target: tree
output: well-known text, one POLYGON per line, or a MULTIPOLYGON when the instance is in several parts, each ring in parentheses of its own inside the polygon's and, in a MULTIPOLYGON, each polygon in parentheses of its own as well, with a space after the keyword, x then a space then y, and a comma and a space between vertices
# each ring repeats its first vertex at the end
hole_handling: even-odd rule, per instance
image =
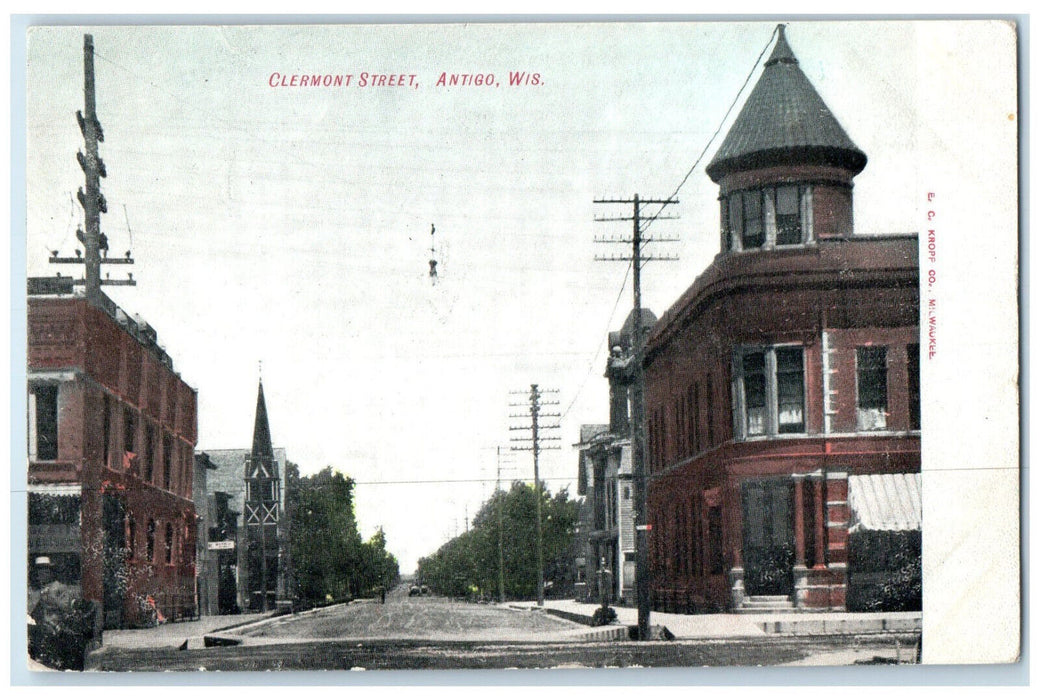
POLYGON ((353 496, 354 481, 330 467, 310 476, 300 477, 298 466, 290 464, 287 470, 287 490, 288 514, 291 520, 291 552, 299 598, 304 602, 317 603, 360 596, 381 585, 388 588, 397 583, 398 575, 397 559, 387 552, 385 535, 381 529, 367 542, 362 541, 355 518, 353 496))
MULTIPOLYGON (((419 561, 418 579, 439 593, 456 596, 465 595, 475 590, 493 597, 498 591, 498 575, 499 507, 502 514, 502 530, 503 570, 506 595, 513 598, 532 598, 537 594, 536 493, 534 487, 521 482, 514 482, 509 492, 498 491, 483 504, 474 518, 471 530, 447 542, 434 554, 419 561)), ((544 486, 539 490, 542 500, 543 536, 542 541, 546 581, 553 581, 556 591, 567 591, 572 583, 570 557, 578 515, 578 503, 570 499, 565 488, 552 497, 544 486)))

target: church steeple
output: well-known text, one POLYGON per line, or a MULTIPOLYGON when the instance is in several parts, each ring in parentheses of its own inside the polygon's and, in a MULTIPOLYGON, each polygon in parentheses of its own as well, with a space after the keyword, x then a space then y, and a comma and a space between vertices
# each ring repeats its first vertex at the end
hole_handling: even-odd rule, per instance
POLYGON ((251 455, 254 460, 262 460, 268 464, 273 463, 273 449, 263 387, 262 378, 259 382, 255 416, 251 455))

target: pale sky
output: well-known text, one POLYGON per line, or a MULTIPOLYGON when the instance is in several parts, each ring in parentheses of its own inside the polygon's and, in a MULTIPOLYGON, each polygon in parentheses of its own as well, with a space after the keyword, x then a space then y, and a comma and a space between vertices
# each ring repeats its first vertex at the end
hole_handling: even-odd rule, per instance
MULTIPOLYGON (((405 572, 463 527, 494 488, 497 445, 509 445, 510 402, 532 383, 559 389, 562 450, 543 454, 540 473, 553 490, 575 484, 579 425, 606 422, 605 333, 620 328, 632 302, 624 264, 594 261, 596 254, 628 252, 593 243, 593 237, 630 234, 626 223, 595 223, 593 217, 630 214, 624 208, 592 205, 595 198, 670 196, 704 149, 773 31, 775 22, 505 25, 37 28, 27 39, 27 262, 29 275, 54 275, 47 251, 73 255, 82 210, 73 199, 84 178, 74 156, 83 143, 74 115, 82 107, 83 33, 91 32, 96 46, 97 112, 106 136, 100 150, 109 174, 101 183, 110 210, 101 219, 115 255, 132 248, 138 287, 105 289, 119 305, 151 322, 184 379, 199 393, 199 450, 250 446, 260 360, 274 441, 307 474, 331 465, 357 480, 356 511, 365 537, 381 525, 405 572), (274 74, 353 74, 351 88, 271 88, 274 74), (500 87, 436 87, 440 73, 493 73, 500 87), (362 72, 416 75, 417 87, 354 87, 362 72), (435 224, 440 277, 434 286, 427 275, 431 224, 435 224), (510 70, 539 73, 543 85, 508 87, 510 70)), ((944 131, 946 116, 924 118, 921 90, 946 90, 919 80, 934 61, 953 61, 960 70, 983 71, 957 32, 935 32, 910 23, 791 23, 786 34, 802 68, 869 162, 855 185, 855 229, 863 234, 918 231, 922 204, 921 153, 942 153, 952 168, 968 167, 944 131)), ((679 220, 655 222, 650 231, 682 240, 659 251, 679 254, 678 263, 650 263, 644 270, 644 304, 660 316, 718 252, 718 190, 703 171, 739 109, 739 104, 670 209, 679 220)), ((504 479, 532 479, 530 453, 508 454, 504 479)))

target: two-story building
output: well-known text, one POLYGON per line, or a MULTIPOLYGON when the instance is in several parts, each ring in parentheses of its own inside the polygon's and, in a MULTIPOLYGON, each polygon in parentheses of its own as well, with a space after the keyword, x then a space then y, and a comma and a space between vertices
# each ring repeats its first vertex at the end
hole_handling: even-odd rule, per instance
POLYGON ((868 157, 853 143, 804 74, 780 27, 776 45, 747 101, 706 171, 719 188, 721 252, 662 317, 648 340, 645 363, 647 405, 651 592, 655 609, 669 611, 915 607, 920 605, 920 426, 918 241, 916 235, 867 235, 853 231, 853 178, 865 168, 868 157))

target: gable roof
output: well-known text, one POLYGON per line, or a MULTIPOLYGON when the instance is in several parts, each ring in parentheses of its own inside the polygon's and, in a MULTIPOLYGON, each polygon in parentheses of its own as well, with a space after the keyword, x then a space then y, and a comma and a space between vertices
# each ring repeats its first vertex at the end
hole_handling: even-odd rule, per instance
POLYGON ((868 158, 851 140, 800 68, 798 62, 785 37, 783 25, 779 25, 776 44, 753 90, 706 171, 710 178, 717 183, 725 175, 738 171, 778 165, 805 164, 819 164, 845 167, 857 175, 865 166, 868 158))

